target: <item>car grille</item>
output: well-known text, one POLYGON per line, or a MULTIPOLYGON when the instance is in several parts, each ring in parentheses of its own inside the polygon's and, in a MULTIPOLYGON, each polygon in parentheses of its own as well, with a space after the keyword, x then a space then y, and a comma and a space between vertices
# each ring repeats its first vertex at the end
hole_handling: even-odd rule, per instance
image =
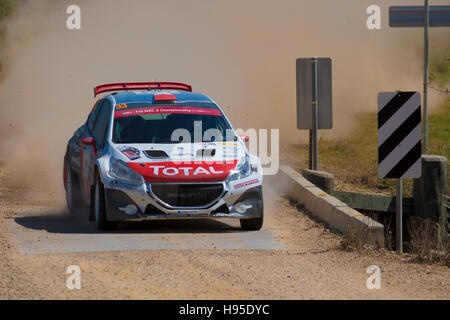
POLYGON ((221 196, 223 192, 223 184, 152 184, 151 189, 153 193, 158 199, 172 207, 204 207, 211 204, 221 196))

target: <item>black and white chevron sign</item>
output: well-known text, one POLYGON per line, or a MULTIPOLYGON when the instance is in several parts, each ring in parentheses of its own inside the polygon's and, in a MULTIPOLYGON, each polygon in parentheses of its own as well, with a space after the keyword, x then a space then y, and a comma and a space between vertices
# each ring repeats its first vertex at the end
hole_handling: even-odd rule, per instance
POLYGON ((420 93, 416 92, 383 92, 378 94, 378 173, 380 178, 419 178, 421 175, 421 100, 420 93))

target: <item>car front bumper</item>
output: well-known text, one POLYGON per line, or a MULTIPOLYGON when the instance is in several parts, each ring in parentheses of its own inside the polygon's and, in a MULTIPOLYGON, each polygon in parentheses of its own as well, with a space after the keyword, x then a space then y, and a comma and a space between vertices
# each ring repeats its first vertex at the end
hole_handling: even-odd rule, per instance
MULTIPOLYGON (((206 205, 194 207, 174 207, 161 200, 152 190, 152 184, 147 184, 140 186, 134 186, 126 185, 116 180, 112 180, 104 181, 106 194, 105 194, 107 217, 109 221, 135 221, 180 219, 229 218, 242 219, 257 218, 261 216, 263 201, 261 182, 261 178, 254 176, 250 176, 242 181, 238 181, 230 184, 223 182, 219 182, 215 184, 223 184, 223 192, 215 199, 206 205)), ((198 185, 205 185, 208 183, 198 183, 198 185)))

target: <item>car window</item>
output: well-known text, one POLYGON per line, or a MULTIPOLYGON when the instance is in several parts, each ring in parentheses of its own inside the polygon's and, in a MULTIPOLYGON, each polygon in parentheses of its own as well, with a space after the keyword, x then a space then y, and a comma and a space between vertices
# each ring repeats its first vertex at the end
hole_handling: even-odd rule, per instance
POLYGON ((97 117, 98 112, 99 108, 100 110, 99 105, 104 103, 104 100, 101 100, 97 101, 92 110, 89 116, 87 123, 88 128, 91 133, 93 130, 94 124, 97 117))
POLYGON ((195 103, 180 103, 172 105, 164 105, 164 106, 148 104, 144 107, 143 104, 128 104, 125 110, 120 109, 115 111, 112 142, 120 144, 141 143, 179 143, 180 141, 177 131, 181 129, 186 135, 188 139, 196 139, 197 133, 200 133, 200 138, 202 142, 207 142, 234 141, 234 135, 230 126, 220 111, 213 104, 195 103))
POLYGON ((110 102, 104 101, 106 102, 102 103, 99 109, 97 119, 96 119, 92 133, 98 145, 103 145, 110 118, 111 118, 111 107, 109 103, 110 102))

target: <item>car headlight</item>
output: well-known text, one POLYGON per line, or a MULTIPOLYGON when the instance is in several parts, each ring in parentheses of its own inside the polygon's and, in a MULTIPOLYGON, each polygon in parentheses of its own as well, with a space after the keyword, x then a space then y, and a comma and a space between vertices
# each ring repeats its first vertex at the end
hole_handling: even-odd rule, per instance
POLYGON ((140 185, 145 182, 142 176, 130 168, 124 161, 110 157, 110 163, 109 174, 113 177, 126 183, 136 185, 140 185))
POLYGON ((250 165, 249 155, 247 155, 241 159, 237 165, 236 169, 231 172, 226 181, 230 182, 242 179, 247 177, 252 173, 252 169, 250 165))

